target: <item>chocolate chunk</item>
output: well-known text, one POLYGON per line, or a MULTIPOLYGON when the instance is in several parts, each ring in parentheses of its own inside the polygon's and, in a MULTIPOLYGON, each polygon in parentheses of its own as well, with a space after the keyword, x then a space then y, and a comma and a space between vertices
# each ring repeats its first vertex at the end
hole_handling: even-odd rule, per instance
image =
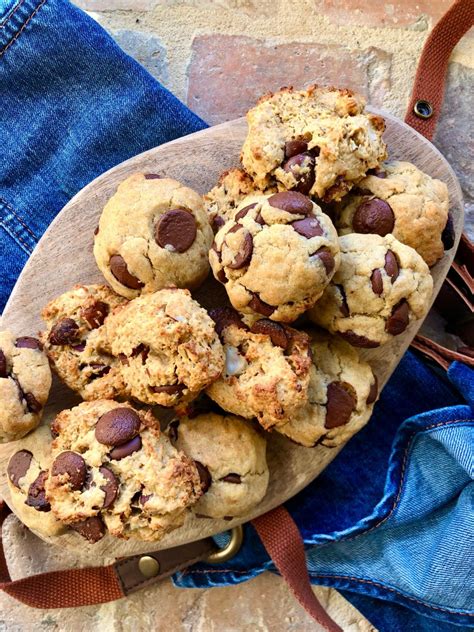
POLYGON ((171 247, 172 251, 182 253, 186 251, 191 247, 195 240, 197 232, 196 221, 192 213, 181 208, 166 211, 159 219, 155 227, 155 240, 161 248, 171 247))
POLYGON ((85 462, 82 456, 72 451, 65 451, 58 455, 53 462, 51 472, 51 476, 59 476, 67 474, 69 478, 69 484, 72 490, 81 490, 85 482, 87 470, 85 462))
POLYGON ((178 438, 178 430, 180 422, 179 420, 174 420, 168 424, 168 435, 170 439, 172 442, 176 442, 178 438))
POLYGON ((16 339, 15 346, 18 348, 25 348, 41 350, 42 349, 42 345, 38 339, 31 337, 26 336, 24 337, 20 337, 16 339))
POLYGON ((369 405, 375 402, 377 398, 378 394, 378 379, 376 375, 374 375, 374 381, 371 385, 368 396, 366 401, 367 405, 369 405))
POLYGON ((394 252, 390 250, 388 250, 385 256, 385 265, 384 267, 387 274, 391 279, 391 282, 394 283, 397 278, 399 274, 399 267, 397 258, 394 252))
POLYGON ((145 364, 149 354, 150 348, 142 343, 136 347, 132 350, 131 357, 134 358, 141 354, 142 364, 145 364))
POLYGON ((313 256, 319 257, 325 267, 326 273, 329 276, 333 271, 335 267, 335 259, 330 251, 327 247, 323 247, 316 251, 313 256))
POLYGON ((138 434, 140 426, 140 418, 134 410, 126 407, 119 407, 113 409, 101 416, 96 425, 95 432, 96 440, 105 445, 117 446, 121 445, 131 440, 138 434))
POLYGON ((180 394, 186 387, 185 385, 180 383, 175 383, 177 384, 172 384, 149 387, 155 393, 162 393, 170 395, 180 394))
POLYGON ((105 497, 103 503, 102 508, 107 508, 111 506, 116 499, 119 487, 119 482, 117 478, 113 472, 108 468, 102 465, 99 469, 100 474, 106 479, 106 483, 100 486, 100 489, 105 493, 105 497))
POLYGON ((86 320, 91 329, 96 329, 102 325, 109 311, 109 307, 106 303, 99 301, 95 301, 93 304, 83 309, 81 313, 82 317, 86 320))
POLYGON ((30 466, 33 456, 31 452, 27 450, 20 450, 14 454, 10 459, 7 468, 7 472, 9 479, 14 486, 18 488, 20 487, 19 480, 25 476, 30 466))
POLYGON ((292 190, 297 191, 305 195, 308 195, 315 181, 315 173, 314 168, 315 160, 310 154, 303 153, 294 156, 285 161, 282 165, 283 170, 287 173, 291 173, 296 180, 296 184, 290 188, 292 190), (305 170, 300 172, 300 168, 305 170))
POLYGON ((307 142, 303 140, 299 139, 291 140, 285 143, 284 152, 287 159, 307 151, 307 142))
POLYGON ((213 220, 212 223, 213 232, 216 233, 225 223, 225 219, 220 216, 216 215, 213 220))
POLYGON ((309 239, 316 236, 320 236, 324 234, 323 228, 317 218, 313 217, 309 217, 301 220, 294 221, 291 225, 297 233, 309 239))
POLYGON ((140 435, 134 436, 134 438, 127 442, 119 445, 111 450, 109 454, 110 459, 117 461, 129 456, 135 452, 141 449, 142 445, 142 441, 140 435))
POLYGON ((235 215, 234 220, 238 221, 238 220, 242 219, 247 215, 250 210, 254 208, 257 204, 258 203, 254 203, 247 206, 242 209, 235 215))
POLYGON ((104 364, 98 363, 92 363, 88 366, 92 369, 93 373, 90 377, 91 380, 99 378, 104 376, 110 372, 111 368, 110 366, 104 364))
POLYGON ((346 382, 335 381, 328 385, 327 392, 326 416, 325 427, 329 429, 344 425, 349 422, 352 412, 356 409, 357 399, 353 387, 346 382))
POLYGON ((251 332, 259 334, 263 334, 269 336, 273 344, 280 347, 285 350, 287 349, 289 342, 284 326, 268 319, 261 319, 256 321, 251 328, 251 332))
POLYGON ((150 174, 144 174, 145 179, 147 180, 158 179, 162 179, 164 176, 152 173, 148 173, 150 174))
POLYGON ((138 499, 138 503, 142 506, 144 506, 148 500, 153 497, 153 494, 146 494, 140 493, 140 495, 138 499))
POLYGON ((372 175, 377 177, 383 179, 387 178, 387 174, 384 170, 379 167, 377 167, 367 171, 367 175, 372 175))
POLYGON ((275 208, 278 208, 289 213, 307 215, 311 213, 313 209, 313 205, 310 199, 301 193, 294 191, 285 191, 274 194, 268 199, 268 203, 275 208))
POLYGON ((239 474, 235 473, 229 473, 229 474, 225 476, 218 480, 234 484, 241 484, 241 477, 239 474))
POLYGON ((1 349, 0 351, 0 378, 5 378, 8 376, 7 363, 6 357, 3 351, 1 349))
POLYGON ((94 236, 97 236, 99 233, 99 226, 98 224, 94 230, 94 236))
POLYGON ((128 366, 129 362, 127 357, 126 354, 122 353, 118 353, 118 358, 121 364, 127 366, 128 366))
POLYGON ((49 334, 48 339, 51 345, 66 345, 71 344, 77 341, 79 336, 79 326, 72 318, 64 318, 54 324, 49 334))
POLYGON ((268 304, 262 300, 260 298, 257 293, 253 293, 253 298, 249 301, 248 305, 251 309, 260 314, 267 317, 271 316, 277 308, 268 304))
POLYGON ((442 242, 445 250, 449 250, 454 247, 455 239, 455 234, 453 217, 450 211, 448 214, 446 226, 443 230, 441 237, 442 242))
POLYGON ((378 198, 371 198, 362 202, 354 213, 352 224, 354 231, 358 233, 369 233, 384 236, 392 232, 395 221, 392 209, 386 201, 378 198))
POLYGON ((194 462, 199 474, 202 489, 203 493, 207 492, 212 483, 212 478, 208 468, 199 461, 195 460, 194 462))
POLYGON ((126 262, 121 255, 116 254, 111 256, 109 263, 110 269, 112 274, 121 284, 130 289, 134 289, 136 290, 141 288, 145 285, 140 280, 129 272, 126 262))
POLYGON ((355 347, 366 348, 374 348, 378 347, 380 343, 369 339, 364 336, 359 335, 354 332, 350 330, 343 332, 339 332, 339 335, 345 340, 355 347))
POLYGON ((405 331, 409 323, 409 306, 406 300, 402 299, 398 304, 394 306, 392 313, 386 323, 385 328, 387 332, 394 336, 399 335, 405 331))
POLYGON ((371 283, 372 289, 375 294, 380 295, 383 293, 383 281, 382 274, 380 269, 376 269, 372 271, 371 279, 371 283))
POLYGON ((344 317, 349 317, 350 315, 350 310, 348 305, 347 300, 346 294, 343 286, 341 285, 335 285, 338 290, 340 294, 341 300, 340 310, 341 312, 344 317))
POLYGON ((34 413, 38 413, 42 410, 42 406, 37 400, 33 394, 29 392, 25 393, 23 393, 23 396, 26 402, 27 407, 29 412, 34 413))
POLYGON ((71 345, 71 347, 74 351, 79 352, 79 353, 84 351, 85 349, 86 344, 85 343, 81 343, 77 345, 71 345))
POLYGON ((247 329, 247 327, 242 320, 241 315, 234 309, 230 307, 221 307, 217 308, 213 308, 208 311, 209 315, 215 323, 215 327, 216 333, 220 336, 225 328, 231 325, 235 325, 240 328, 247 329))
POLYGON ((244 267, 249 263, 252 256, 253 250, 253 240, 252 236, 246 229, 242 229, 243 231, 243 242, 241 243, 239 251, 235 255, 234 260, 230 263, 226 266, 231 269, 240 269, 244 267))
POLYGON ((75 531, 90 542, 95 543, 99 541, 105 534, 105 526, 100 516, 93 516, 81 521, 68 525, 75 531))
POLYGON ((28 490, 27 498, 25 504, 41 512, 48 512, 51 508, 49 503, 46 498, 45 491, 45 482, 48 475, 48 471, 41 471, 36 479, 31 484, 28 490))
POLYGON ((218 281, 220 281, 222 284, 226 284, 228 281, 227 277, 223 268, 216 273, 216 277, 218 281))

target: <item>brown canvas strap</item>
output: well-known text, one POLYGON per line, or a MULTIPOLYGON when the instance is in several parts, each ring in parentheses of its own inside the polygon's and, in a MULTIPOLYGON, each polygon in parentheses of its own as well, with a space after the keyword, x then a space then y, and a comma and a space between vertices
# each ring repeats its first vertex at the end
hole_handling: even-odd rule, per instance
POLYGON ((456 0, 447 12, 434 27, 425 43, 417 70, 411 98, 405 118, 405 122, 427 138, 431 140, 433 138, 437 122, 439 118, 444 97, 445 81, 449 58, 454 47, 466 32, 470 29, 474 22, 474 0, 456 0))

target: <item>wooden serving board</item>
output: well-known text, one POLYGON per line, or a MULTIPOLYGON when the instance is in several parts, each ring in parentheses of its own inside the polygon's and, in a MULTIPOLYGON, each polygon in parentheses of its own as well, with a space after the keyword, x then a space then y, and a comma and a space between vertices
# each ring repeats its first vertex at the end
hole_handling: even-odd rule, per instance
MULTIPOLYGON (((246 121, 239 119, 176 140, 136 156, 105 173, 80 191, 62 210, 38 244, 19 279, 4 312, 2 326, 20 335, 34 334, 43 328, 39 313, 46 302, 78 283, 94 283, 103 281, 92 254, 93 233, 104 205, 121 181, 134 172, 156 173, 171 176, 202 193, 207 192, 216 182, 221 171, 238 165, 239 152, 246 134, 246 121)), ((170 533, 159 543, 120 540, 107 536, 93 546, 98 558, 105 561, 115 557, 172 547, 226 530, 278 506, 304 488, 325 468, 341 449, 305 448, 294 445, 276 433, 268 436, 268 458, 271 476, 268 492, 261 504, 250 514, 229 522, 188 516, 184 526, 170 533)), ((429 174, 444 181, 448 186, 455 229, 457 246, 463 226, 463 206, 461 190, 454 174, 448 163, 432 144, 404 123, 387 113, 377 112, 385 117, 387 124, 385 136, 391 158, 408 160, 429 174)), ((364 351, 363 355, 370 362, 382 385, 386 383, 421 324, 420 320, 389 344, 377 349, 364 351)), ((78 403, 79 399, 55 379, 42 424, 48 424, 58 411, 78 403)), ((26 444, 34 447, 35 432, 25 439, 0 446, 0 495, 9 503, 10 497, 5 474, 7 462, 11 454, 26 444)), ((432 269, 435 297, 451 265, 456 246, 432 269)), ((72 549, 83 549, 85 542, 78 534, 68 531, 63 535, 48 539, 53 543, 72 549)), ((209 285, 195 295, 199 300, 207 296, 214 286, 209 285)), ((221 300, 216 293, 214 305, 221 300)))

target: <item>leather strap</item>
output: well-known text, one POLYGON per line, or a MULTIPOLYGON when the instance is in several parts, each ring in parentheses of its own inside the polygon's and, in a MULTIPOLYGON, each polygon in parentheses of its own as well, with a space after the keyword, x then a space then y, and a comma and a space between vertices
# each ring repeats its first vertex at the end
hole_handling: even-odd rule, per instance
POLYGON ((449 58, 454 47, 465 33, 470 29, 474 22, 474 0, 457 0, 435 26, 426 40, 418 66, 411 98, 405 118, 405 122, 427 138, 432 140, 440 114, 444 96, 445 80, 449 58), (431 105, 433 113, 430 118, 423 119, 413 111, 418 100, 426 101, 431 105))
POLYGON ((328 632, 343 632, 341 628, 329 617, 312 590, 306 564, 306 559, 303 540, 297 526, 286 509, 281 506, 251 521, 272 560, 298 601, 310 616, 328 632))

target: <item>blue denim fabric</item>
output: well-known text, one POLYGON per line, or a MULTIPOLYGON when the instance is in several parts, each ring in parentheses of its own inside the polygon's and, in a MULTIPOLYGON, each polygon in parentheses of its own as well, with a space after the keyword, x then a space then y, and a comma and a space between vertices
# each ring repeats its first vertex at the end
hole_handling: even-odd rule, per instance
MULTIPOLYGON (((308 566, 313 582, 338 587, 381 630, 428 630, 438 632, 466 628, 473 617, 472 573, 473 561, 469 545, 472 539, 473 372, 455 362, 447 377, 434 371, 413 354, 408 352, 385 388, 370 423, 348 445, 320 477, 287 504, 304 537, 308 552, 308 566)), ((2 307, 24 263, 39 238, 61 207, 82 187, 105 170, 135 154, 182 135, 204 128, 205 124, 163 88, 144 69, 122 52, 99 26, 79 10, 63 0, 0 0, 0 92, 1 100, 0 123, 0 234, 2 277, 0 300, 2 307)), ((247 526, 242 551, 222 568, 200 564, 174 578, 179 586, 207 586, 237 583, 273 567, 252 526, 247 526)))

